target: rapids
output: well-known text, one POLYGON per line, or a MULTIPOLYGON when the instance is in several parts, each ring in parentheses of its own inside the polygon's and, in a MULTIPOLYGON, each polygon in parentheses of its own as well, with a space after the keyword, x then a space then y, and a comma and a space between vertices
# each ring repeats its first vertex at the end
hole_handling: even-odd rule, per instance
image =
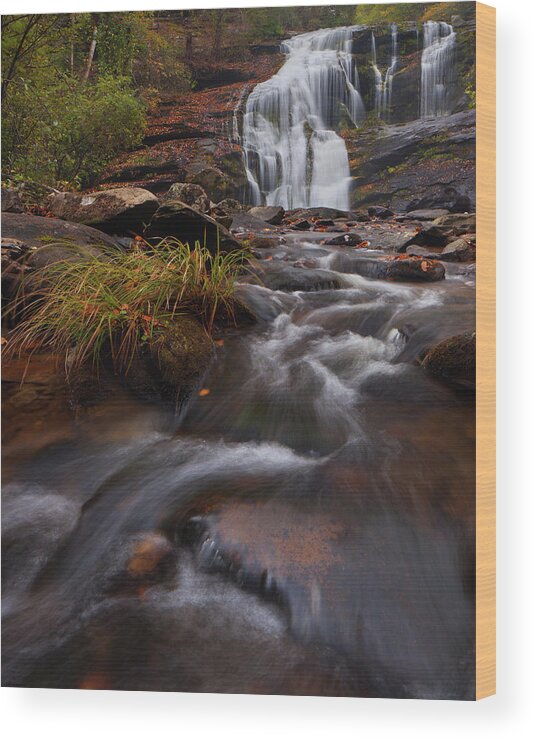
POLYGON ((227 337, 202 383, 209 393, 197 396, 178 414, 153 404, 109 398, 77 423, 70 438, 33 453, 31 442, 9 466, 4 495, 3 685, 224 692, 454 698, 474 697, 474 397, 426 376, 415 362, 424 347, 445 337, 474 327, 474 288, 471 276, 450 264, 446 281, 432 284, 401 284, 368 279, 359 273, 359 260, 378 255, 325 247, 303 235, 293 234, 273 257, 286 270, 297 258, 313 258, 341 286, 337 289, 283 292, 245 282, 238 290, 259 319, 257 325, 227 337))

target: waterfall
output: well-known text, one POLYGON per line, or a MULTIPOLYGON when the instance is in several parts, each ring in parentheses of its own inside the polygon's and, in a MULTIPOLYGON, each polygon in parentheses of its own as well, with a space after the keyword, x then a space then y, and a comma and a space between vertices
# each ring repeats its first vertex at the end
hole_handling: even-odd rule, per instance
POLYGON ((391 24, 391 53, 390 64, 386 71, 384 80, 377 64, 376 43, 373 30, 371 36, 371 45, 372 67, 375 78, 375 111, 378 118, 388 118, 392 97, 394 75, 398 66, 397 49, 398 44, 397 42, 398 30, 396 24, 391 24))
POLYGON ((424 25, 424 34, 423 49, 421 61, 421 89, 420 114, 422 118, 428 118, 445 116, 451 113, 450 93, 455 80, 454 54, 455 50, 456 36, 451 25, 443 22, 427 21, 424 25))
POLYGON ((286 208, 325 206, 348 210, 350 175, 347 152, 344 140, 336 132, 344 105, 356 126, 366 113, 359 91, 358 73, 351 54, 352 34, 359 26, 327 29, 301 34, 285 41, 280 48, 287 55, 284 65, 273 77, 255 87, 248 98, 243 118, 242 143, 251 201, 256 204, 280 205, 286 208))

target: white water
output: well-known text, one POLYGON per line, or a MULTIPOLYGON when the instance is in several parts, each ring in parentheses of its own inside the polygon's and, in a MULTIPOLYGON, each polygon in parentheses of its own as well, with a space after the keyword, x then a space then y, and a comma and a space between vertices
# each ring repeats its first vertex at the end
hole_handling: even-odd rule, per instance
POLYGON ((390 64, 383 77, 377 64, 376 46, 374 33, 371 34, 371 45, 372 67, 375 77, 375 111, 378 118, 388 118, 392 98, 394 75, 397 69, 398 61, 398 45, 397 40, 398 30, 396 24, 391 24, 391 53, 390 64))
POLYGON ((285 208, 324 206, 347 210, 349 206, 350 171, 346 147, 343 139, 335 132, 344 105, 355 125, 365 116, 365 110, 359 91, 358 73, 350 52, 352 33, 357 27, 343 27, 302 34, 283 42, 282 49, 288 57, 277 75, 255 87, 247 101, 243 122, 242 142, 251 200, 255 204, 281 205, 285 208))
POLYGON ((451 114, 451 102, 450 97, 451 89, 455 81, 454 57, 456 40, 456 35, 451 25, 443 22, 427 21, 424 25, 424 45, 421 62, 421 89, 420 112, 422 118, 442 117, 451 114))

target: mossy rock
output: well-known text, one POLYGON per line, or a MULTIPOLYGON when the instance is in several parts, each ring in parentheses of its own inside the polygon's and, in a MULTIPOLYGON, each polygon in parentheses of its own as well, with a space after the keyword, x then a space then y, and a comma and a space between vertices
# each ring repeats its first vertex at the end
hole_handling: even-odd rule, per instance
POLYGON ((137 396, 146 399, 158 399, 171 400, 180 404, 187 399, 199 383, 212 358, 213 352, 213 343, 203 327, 195 318, 188 316, 177 316, 170 325, 148 342, 142 353, 134 359, 124 378, 125 385, 137 396))
POLYGON ((475 388, 476 356, 476 337, 475 332, 468 332, 463 334, 454 336, 444 340, 432 348, 425 356, 422 362, 422 366, 431 376, 460 383, 475 388))

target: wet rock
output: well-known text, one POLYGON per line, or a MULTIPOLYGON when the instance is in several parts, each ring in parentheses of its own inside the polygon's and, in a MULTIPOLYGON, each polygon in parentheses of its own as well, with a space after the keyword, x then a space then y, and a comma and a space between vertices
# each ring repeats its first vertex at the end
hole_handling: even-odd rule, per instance
POLYGON ((392 280, 413 280, 427 282, 439 281, 445 278, 445 267, 437 260, 424 259, 414 256, 400 256, 392 259, 387 262, 384 270, 384 278, 392 280))
POLYGON ((92 226, 110 234, 133 234, 141 232, 158 208, 159 202, 155 195, 143 188, 127 187, 112 189, 88 194, 68 193, 55 193, 49 198, 48 205, 51 212, 60 219, 92 226))
POLYGON ((134 359, 130 368, 124 378, 125 385, 139 397, 148 399, 159 398, 169 399, 181 402, 187 398, 195 388, 209 365, 213 355, 213 343, 200 323, 191 317, 181 316, 175 318, 165 330, 150 341, 142 354, 134 359))
POLYGON ((371 216, 366 212, 357 212, 353 214, 354 220, 361 223, 366 222, 370 222, 373 220, 371 216))
POLYGON ((441 260, 452 262, 469 262, 475 260, 476 255, 475 242, 475 235, 470 235, 474 238, 469 238, 468 234, 465 238, 458 238, 448 244, 442 251, 440 257, 441 260))
POLYGON ((141 537, 133 544, 131 556, 127 566, 127 576, 132 579, 141 580, 157 580, 174 565, 174 550, 172 545, 167 538, 162 535, 155 533, 149 533, 141 537))
POLYGON ((281 224, 285 214, 284 208, 277 206, 257 206, 249 209, 249 215, 255 218, 270 224, 275 225, 281 224))
POLYGON ((476 337, 475 332, 469 332, 451 337, 440 342, 427 352, 422 362, 423 367, 431 376, 462 383, 471 387, 475 387, 476 359, 476 337))
POLYGON ((432 221, 432 225, 420 229, 410 240, 407 246, 412 245, 431 247, 442 247, 446 246, 448 237, 450 231, 434 224, 436 223, 432 221))
POLYGON ((449 230, 450 234, 460 235, 468 233, 474 233, 476 230, 476 214, 451 214, 441 216, 433 221, 433 225, 438 228, 445 230, 449 230))
MULTIPOLYGON (((335 227, 335 221, 332 219, 317 219, 314 223, 314 228, 324 229, 325 228, 329 229, 333 227, 335 227)), ((341 225, 340 223, 337 225, 341 225)))
POLYGON ((309 230, 313 228, 313 223, 305 219, 304 220, 300 220, 291 223, 291 228, 294 230, 304 231, 309 230))
POLYGON ((301 208, 290 210, 286 212, 285 222, 292 222, 296 220, 308 220, 310 221, 320 219, 346 219, 351 218, 353 214, 350 212, 328 207, 312 207, 310 208, 301 208))
POLYGON ((364 241, 363 237, 358 234, 350 232, 350 233, 341 234, 340 236, 330 238, 324 242, 325 245, 332 246, 343 246, 354 247, 358 245, 364 241))
POLYGON ((24 210, 23 203, 18 193, 15 189, 2 187, 1 192, 1 212, 22 213, 24 210))
POLYGON ((179 201, 188 205, 203 213, 207 213, 210 209, 211 205, 210 200, 204 190, 200 185, 194 183, 178 182, 172 185, 169 190, 163 198, 164 202, 169 201, 179 201))
POLYGON ((254 236, 247 240, 248 245, 253 248, 262 249, 274 249, 280 247, 280 239, 276 237, 260 236, 254 236))
POLYGON ((440 258, 440 253, 431 253, 428 248, 424 247, 415 246, 411 246, 406 249, 406 254, 411 256, 415 256, 422 257, 428 259, 436 259, 440 258))
POLYGON ((407 211, 412 211, 420 209, 443 209, 448 212, 457 213, 463 213, 472 211, 473 205, 471 197, 468 194, 460 192, 455 188, 451 186, 442 186, 441 188, 437 185, 434 191, 417 200, 411 201, 407 206, 407 211))
POLYGON ((169 201, 163 203, 156 212, 144 233, 145 237, 149 239, 155 238, 174 237, 193 247, 197 241, 202 245, 206 244, 207 248, 214 253, 219 249, 224 252, 232 251, 240 248, 240 244, 225 227, 209 216, 179 201, 169 201))
POLYGON ((336 274, 326 270, 295 267, 287 264, 283 265, 274 262, 262 263, 256 271, 256 276, 261 284, 271 289, 290 292, 299 291, 314 291, 341 288, 341 284, 336 274))
POLYGON ((394 212, 387 208, 382 206, 373 206, 368 208, 368 215, 375 218, 384 219, 390 218, 394 216, 394 212))
POLYGON ((450 211, 471 210, 475 197, 475 110, 466 110, 443 118, 414 120, 400 125, 358 129, 346 140, 352 177, 355 185, 351 195, 353 208, 357 209, 373 205, 386 206, 396 212, 433 208, 446 209, 450 211), (455 188, 447 184, 454 182, 455 188))
POLYGON ((445 209, 422 209, 410 211, 396 219, 399 221, 409 220, 422 221, 432 221, 439 217, 449 214, 449 211, 445 209))

